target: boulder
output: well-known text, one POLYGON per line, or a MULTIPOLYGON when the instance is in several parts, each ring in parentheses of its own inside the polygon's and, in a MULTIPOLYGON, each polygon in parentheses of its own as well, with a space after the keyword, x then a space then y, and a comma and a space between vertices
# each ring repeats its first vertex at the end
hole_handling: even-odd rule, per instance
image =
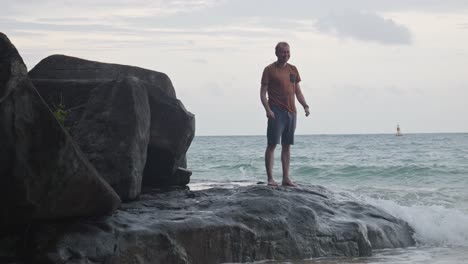
POLYGON ((63 104, 69 113, 64 125, 69 127, 73 137, 93 164, 118 193, 123 200, 131 200, 137 198, 141 188, 150 189, 155 187, 182 186, 188 184, 191 172, 186 169, 186 153, 194 136, 195 128, 195 118, 177 98, 170 80, 166 74, 131 66, 96 62, 60 55, 53 55, 42 61, 28 73, 41 95, 51 107, 63 104))
POLYGON ((134 77, 127 77, 102 84, 92 91, 88 104, 79 122, 74 129, 74 139, 79 142, 82 150, 87 156, 90 161, 123 200, 133 199, 140 195, 143 171, 145 164, 150 133, 150 111, 147 93, 147 84, 134 77))
POLYGON ((36 219, 54 219, 84 216, 112 214, 120 204, 120 199, 110 186, 101 178, 95 169, 84 156, 72 139, 56 119, 29 79, 26 67, 16 49, 6 36, 0 32, 0 213, 0 230, 7 230, 11 224, 18 225, 36 219))
POLYGON ((416 244, 412 237, 413 229, 406 223, 373 206, 343 197, 320 186, 304 186, 297 188, 271 187, 257 185, 230 189, 216 188, 198 191, 174 191, 162 193, 149 193, 142 195, 140 200, 124 204, 112 218, 87 220, 56 224, 45 224, 36 226, 27 239, 33 246, 30 262, 59 263, 117 263, 121 264, 134 263, 202 263, 249 262, 269 259, 286 261, 331 256, 370 256, 375 249, 407 247, 416 244))

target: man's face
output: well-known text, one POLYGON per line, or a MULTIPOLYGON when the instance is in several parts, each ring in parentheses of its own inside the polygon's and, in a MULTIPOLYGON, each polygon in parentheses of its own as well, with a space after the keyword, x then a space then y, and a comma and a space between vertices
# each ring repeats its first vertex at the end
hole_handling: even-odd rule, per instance
POLYGON ((278 63, 283 64, 287 62, 289 60, 290 56, 290 50, 289 46, 284 45, 280 45, 277 50, 276 53, 276 55, 278 59, 278 63))

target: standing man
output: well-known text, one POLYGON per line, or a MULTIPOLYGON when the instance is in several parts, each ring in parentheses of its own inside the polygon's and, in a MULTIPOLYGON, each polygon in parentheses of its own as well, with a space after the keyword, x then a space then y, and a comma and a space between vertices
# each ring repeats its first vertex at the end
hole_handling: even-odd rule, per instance
POLYGON ((299 73, 296 67, 288 63, 290 56, 290 48, 288 43, 284 42, 279 42, 275 48, 275 53, 277 57, 277 61, 265 67, 262 77, 260 93, 261 101, 265 109, 268 120, 267 137, 267 147, 265 153, 265 163, 268 181, 268 185, 273 186, 278 186, 272 175, 274 159, 274 152, 277 144, 281 142, 282 146, 281 157, 283 177, 282 182, 282 186, 297 186, 289 179, 290 153, 290 147, 294 142, 294 135, 296 124, 296 116, 295 97, 304 108, 306 117, 310 114, 309 109, 299 84, 301 80, 299 73))

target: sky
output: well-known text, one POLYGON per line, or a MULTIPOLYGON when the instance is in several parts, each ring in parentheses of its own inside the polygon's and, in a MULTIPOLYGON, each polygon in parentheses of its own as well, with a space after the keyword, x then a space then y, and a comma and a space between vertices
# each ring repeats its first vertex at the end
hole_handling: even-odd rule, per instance
POLYGON ((260 101, 260 80, 264 67, 275 61, 274 47, 278 41, 287 41, 291 48, 291 58, 289 62, 297 67, 302 79, 301 86, 312 115, 306 118, 298 101, 298 120, 296 134, 348 134, 395 133, 398 123, 404 133, 468 132, 468 1, 464 0, 195 0, 72 0, 0 0, 0 31, 7 35, 19 51, 29 70, 41 60, 55 53, 97 61, 137 66, 165 73, 171 78, 178 97, 196 118, 196 135, 265 135, 267 119, 260 101))

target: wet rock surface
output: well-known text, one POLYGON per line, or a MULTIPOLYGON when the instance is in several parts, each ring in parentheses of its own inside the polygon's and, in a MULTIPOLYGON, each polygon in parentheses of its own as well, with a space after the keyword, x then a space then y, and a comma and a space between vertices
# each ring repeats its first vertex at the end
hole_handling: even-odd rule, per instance
POLYGON ((90 219, 66 223, 39 225, 34 228, 28 242, 36 246, 31 253, 33 262, 40 260, 48 263, 208 263, 243 262, 268 259, 288 260, 327 256, 370 256, 373 249, 404 247, 414 245, 413 230, 406 223, 372 206, 354 201, 319 186, 304 186, 296 188, 272 187, 258 185, 230 189, 216 188, 198 191, 181 190, 162 193, 149 193, 141 196, 141 200, 124 204, 112 217, 103 219, 90 219))

